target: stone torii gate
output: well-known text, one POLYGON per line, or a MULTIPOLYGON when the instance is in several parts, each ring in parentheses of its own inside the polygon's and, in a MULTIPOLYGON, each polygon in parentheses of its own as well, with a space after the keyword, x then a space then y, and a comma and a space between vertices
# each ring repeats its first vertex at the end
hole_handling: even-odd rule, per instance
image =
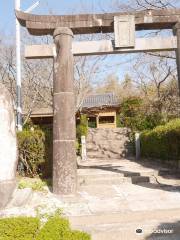
POLYGON ((162 51, 176 51, 178 74, 178 81, 180 87, 180 9, 167 9, 165 10, 150 10, 138 12, 122 13, 91 14, 81 15, 59 16, 44 16, 29 14, 20 11, 16 11, 16 15, 21 25, 27 28, 30 34, 38 36, 43 35, 53 35, 54 39, 54 44, 50 45, 41 45, 27 46, 25 52, 26 58, 36 59, 43 58, 54 58, 54 94, 53 98, 54 104, 53 133, 53 192, 56 194, 71 194, 76 192, 77 173, 76 164, 75 139, 75 122, 74 103, 73 80, 73 56, 128 53, 133 52, 162 51), (109 32, 115 32, 115 39, 112 41, 109 40, 81 42, 72 42, 73 34, 111 33, 109 32), (176 36, 164 38, 159 37, 153 38, 145 38, 135 39, 135 30, 152 30, 154 29, 173 29, 176 36))

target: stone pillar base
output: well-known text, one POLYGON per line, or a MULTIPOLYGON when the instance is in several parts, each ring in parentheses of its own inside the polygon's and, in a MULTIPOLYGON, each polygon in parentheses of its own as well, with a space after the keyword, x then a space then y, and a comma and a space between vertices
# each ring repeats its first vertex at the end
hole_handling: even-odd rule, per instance
POLYGON ((15 180, 4 181, 0 181, 0 209, 4 208, 8 204, 12 197, 13 193, 17 186, 16 180, 14 179, 15 180))

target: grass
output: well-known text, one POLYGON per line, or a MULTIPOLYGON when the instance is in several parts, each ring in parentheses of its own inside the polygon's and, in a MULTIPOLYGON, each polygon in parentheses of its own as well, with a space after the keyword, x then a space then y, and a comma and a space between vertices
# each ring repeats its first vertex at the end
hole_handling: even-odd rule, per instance
POLYGON ((18 187, 20 189, 30 188, 34 191, 45 192, 47 192, 47 189, 50 185, 51 187, 51 182, 48 178, 48 180, 43 180, 39 178, 28 178, 22 177, 24 178, 19 178, 18 187))

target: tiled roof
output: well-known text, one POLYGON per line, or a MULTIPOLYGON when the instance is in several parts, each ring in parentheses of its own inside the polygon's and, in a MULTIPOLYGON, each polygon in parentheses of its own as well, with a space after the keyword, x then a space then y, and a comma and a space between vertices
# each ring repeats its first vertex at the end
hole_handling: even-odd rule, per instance
MULTIPOLYGON (((119 103, 115 94, 113 93, 106 93, 104 94, 96 94, 90 95, 85 98, 83 102, 82 108, 88 108, 103 107, 118 106, 119 104, 119 103)), ((31 116, 35 117, 44 116, 52 116, 53 114, 53 109, 50 107, 46 107, 48 108, 36 108, 32 110, 31 116)))
POLYGON ((91 108, 95 107, 110 106, 117 106, 119 103, 117 98, 114 93, 106 93, 104 94, 98 94, 90 95, 85 98, 83 102, 82 108, 91 108))

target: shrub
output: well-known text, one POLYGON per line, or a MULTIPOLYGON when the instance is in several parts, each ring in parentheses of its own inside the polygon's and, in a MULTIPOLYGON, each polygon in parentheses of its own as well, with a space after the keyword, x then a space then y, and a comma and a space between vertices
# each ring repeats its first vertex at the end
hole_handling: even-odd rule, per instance
POLYGON ((77 134, 77 138, 80 139, 82 135, 83 136, 87 136, 88 128, 88 123, 87 116, 85 115, 81 115, 80 120, 80 124, 77 125, 76 134, 77 134))
POLYGON ((59 216, 55 216, 51 218, 48 221, 41 230, 36 239, 37 240, 50 240, 48 239, 56 240, 61 239, 66 240, 67 233, 71 232, 70 231, 70 228, 68 220, 59 217, 59 216))
POLYGON ((175 119, 164 125, 159 126, 149 131, 144 131, 141 135, 141 153, 143 157, 149 157, 162 159, 169 160, 179 160, 180 158, 180 119, 175 119))
POLYGON ((83 232, 77 231, 72 231, 70 228, 69 222, 67 219, 59 217, 60 216, 56 215, 52 217, 51 217, 41 230, 36 239, 37 240, 90 240, 90 236, 87 234, 83 232))
POLYGON ((36 236, 38 231, 39 231, 40 222, 38 218, 20 217, 18 218, 12 218, 0 219, 0 240, 16 240, 14 239, 21 240, 30 240, 35 239, 36 236))
POLYGON ((83 232, 77 231, 73 231, 71 232, 71 236, 70 240, 91 240, 91 238, 89 234, 83 232))
MULTIPOLYGON (((45 134, 40 130, 36 130, 32 131, 27 129, 17 133, 18 141, 19 158, 19 162, 20 166, 23 166, 23 170, 24 171, 26 176, 28 176, 32 177, 40 173, 40 167, 45 160, 45 134)), ((22 169, 18 169, 21 171, 22 169)))
POLYGON ((76 147, 77 154, 80 155, 81 149, 81 136, 87 136, 88 128, 88 123, 87 116, 85 115, 81 115, 80 118, 80 123, 77 125, 76 130, 76 136, 77 140, 76 147))
POLYGON ((70 228, 69 221, 66 219, 62 218, 58 215, 57 214, 54 216, 50 217, 43 227, 41 229, 40 226, 40 221, 38 218, 22 217, 14 218, 0 219, 0 240, 16 240, 14 239, 21 240, 91 240, 91 237, 86 233, 78 231, 72 231, 70 228))
POLYGON ((123 100, 123 102, 121 104, 121 109, 120 113, 117 117, 117 126, 120 127, 126 127, 130 128, 133 132, 136 131, 143 131, 147 129, 152 129, 160 124, 164 123, 163 122, 163 119, 161 114, 156 112, 155 113, 151 113, 145 112, 142 99, 138 97, 130 97, 128 98, 123 100))

